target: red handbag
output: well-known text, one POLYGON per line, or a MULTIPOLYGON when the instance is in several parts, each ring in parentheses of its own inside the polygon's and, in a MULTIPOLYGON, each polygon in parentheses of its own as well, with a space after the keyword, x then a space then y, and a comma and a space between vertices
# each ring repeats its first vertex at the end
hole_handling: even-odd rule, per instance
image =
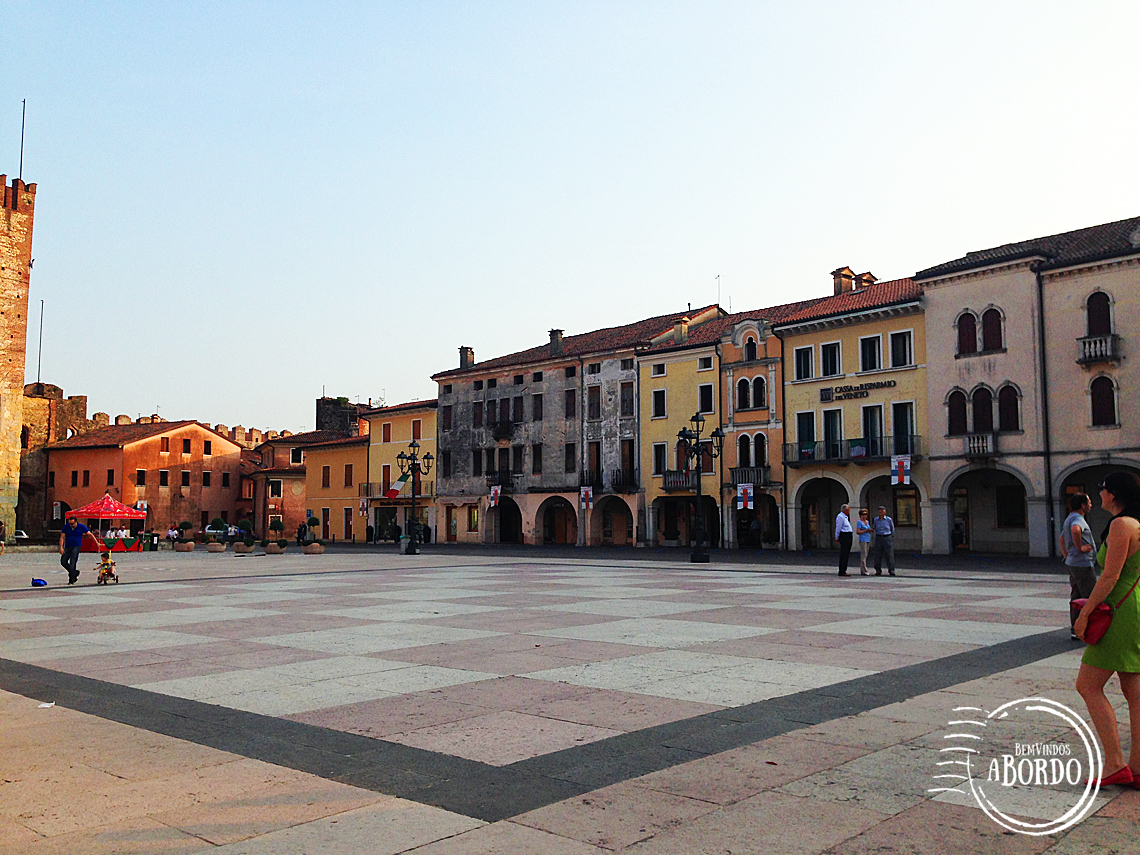
MULTIPOLYGON (((1085 634, 1085 642, 1094 645, 1100 641, 1109 629, 1115 612, 1133 592, 1140 582, 1140 576, 1137 581, 1114 607, 1106 603, 1102 602, 1089 614, 1085 634)), ((1087 603, 1087 598, 1081 598, 1070 601, 1070 611, 1073 622, 1087 603)))

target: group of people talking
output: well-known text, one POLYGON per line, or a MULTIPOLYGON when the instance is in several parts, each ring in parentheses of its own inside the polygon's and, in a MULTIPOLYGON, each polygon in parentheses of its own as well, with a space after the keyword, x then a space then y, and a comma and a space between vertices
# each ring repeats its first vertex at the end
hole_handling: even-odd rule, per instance
POLYGON ((875 517, 870 520, 868 508, 861 509, 853 527, 850 504, 844 503, 835 521, 835 539, 840 549, 838 575, 846 577, 853 543, 858 542, 860 559, 860 575, 869 575, 868 558, 872 545, 872 534, 874 534, 874 545, 873 562, 876 575, 882 576, 882 567, 885 562, 890 576, 895 576, 893 537, 895 533, 895 524, 884 506, 880 506, 875 517))

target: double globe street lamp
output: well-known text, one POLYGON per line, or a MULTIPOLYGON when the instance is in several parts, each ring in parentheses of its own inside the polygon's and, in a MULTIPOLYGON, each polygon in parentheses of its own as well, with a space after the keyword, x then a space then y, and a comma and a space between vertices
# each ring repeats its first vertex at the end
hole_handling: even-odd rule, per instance
POLYGON ((411 513, 408 521, 409 535, 409 540, 405 554, 419 554, 418 545, 419 524, 416 515, 416 502, 420 475, 426 475, 430 472, 434 459, 433 455, 429 452, 421 456, 418 454, 420 445, 414 438, 409 445, 410 453, 402 452, 396 456, 401 476, 411 473, 411 513))
POLYGON ((692 428, 684 428, 677 433, 685 459, 686 469, 690 460, 695 461, 696 499, 696 515, 693 528, 694 543, 690 559, 691 563, 706 563, 710 560, 705 541, 705 529, 704 508, 702 498, 702 462, 705 455, 714 460, 722 455, 725 435, 719 426, 713 430, 705 444, 707 447, 702 448, 701 436, 706 420, 699 412, 694 414, 690 420, 692 428))

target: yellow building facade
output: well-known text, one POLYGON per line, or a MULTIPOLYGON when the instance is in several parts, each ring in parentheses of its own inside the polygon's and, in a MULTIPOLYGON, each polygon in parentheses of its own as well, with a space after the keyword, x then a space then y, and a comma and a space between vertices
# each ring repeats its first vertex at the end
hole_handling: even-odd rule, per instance
MULTIPOLYGON (((639 357, 641 456, 646 514, 646 544, 653 546, 690 546, 693 542, 698 498, 696 464, 688 461, 678 434, 684 428, 693 429, 693 417, 698 414, 704 421, 701 430, 702 444, 721 423, 720 364, 717 344, 725 322, 721 317, 693 330, 682 325, 657 341, 639 357)), ((700 482, 700 506, 704 512, 705 542, 715 548, 723 543, 721 503, 722 460, 707 455, 702 455, 700 482)))
POLYGON ((834 549, 835 518, 845 502, 853 507, 853 518, 860 508, 869 508, 872 517, 882 505, 896 523, 895 550, 932 551, 928 455, 924 441, 928 431, 925 329, 921 287, 907 279, 877 283, 869 273, 855 276, 848 267, 835 271, 835 294, 791 315, 773 329, 783 342, 784 410, 784 443, 781 456, 786 473, 786 536, 789 549, 834 549), (891 485, 892 461, 909 463, 909 484, 891 485))
POLYGON ((368 483, 369 461, 369 436, 362 435, 307 446, 305 450, 306 478, 306 504, 308 517, 321 520, 317 535, 325 541, 363 542, 367 541, 367 506, 361 499, 360 488, 368 483))
POLYGON ((393 540, 401 534, 407 534, 412 517, 412 482, 408 482, 393 499, 385 496, 401 477, 398 454, 410 452, 410 442, 418 443, 417 453, 421 458, 430 453, 432 457, 431 470, 417 480, 415 518, 422 527, 426 527, 432 542, 446 539, 449 524, 458 531, 460 527, 458 519, 437 522, 435 481, 440 474, 446 475, 450 471, 451 461, 437 452, 437 400, 423 400, 365 411, 361 417, 369 422, 368 469, 370 479, 359 489, 359 498, 365 501, 374 541, 393 540), (437 529, 438 522, 445 522, 445 529, 437 529))

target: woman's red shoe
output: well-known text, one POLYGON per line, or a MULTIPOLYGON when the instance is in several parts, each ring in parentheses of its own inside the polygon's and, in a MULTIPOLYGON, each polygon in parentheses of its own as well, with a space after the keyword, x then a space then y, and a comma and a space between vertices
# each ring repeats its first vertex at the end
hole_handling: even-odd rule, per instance
POLYGON ((1135 779, 1132 771, 1129 766, 1125 766, 1116 772, 1100 779, 1098 786, 1102 787, 1109 785, 1131 785, 1135 786, 1135 779))

